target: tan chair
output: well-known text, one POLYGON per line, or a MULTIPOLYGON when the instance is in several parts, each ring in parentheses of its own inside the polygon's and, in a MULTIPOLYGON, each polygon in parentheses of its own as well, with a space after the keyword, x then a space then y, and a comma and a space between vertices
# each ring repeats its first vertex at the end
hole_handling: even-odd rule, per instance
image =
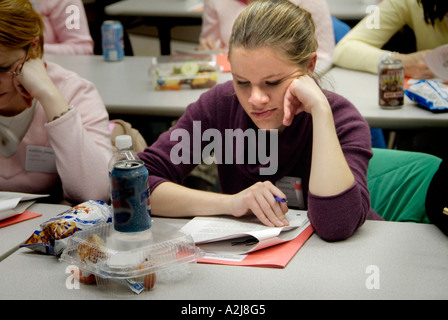
POLYGON ((133 144, 133 148, 135 152, 140 152, 144 150, 148 146, 146 141, 137 129, 133 128, 131 124, 127 122, 120 119, 114 119, 109 122, 110 127, 111 131, 111 138, 112 144, 115 148, 115 138, 120 135, 130 135, 132 139, 133 144))

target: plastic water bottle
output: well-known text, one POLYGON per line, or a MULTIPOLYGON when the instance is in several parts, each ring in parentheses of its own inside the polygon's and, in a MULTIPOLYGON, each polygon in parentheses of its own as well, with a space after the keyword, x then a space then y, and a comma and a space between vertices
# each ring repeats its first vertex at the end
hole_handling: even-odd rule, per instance
POLYGON ((123 160, 140 160, 133 148, 132 140, 131 136, 127 135, 120 135, 115 138, 115 144, 116 150, 113 155, 108 165, 109 173, 110 174, 116 162, 123 160))
POLYGON ((152 239, 151 226, 151 212, 148 173, 142 161, 133 150, 132 145, 132 138, 128 135, 121 135, 116 137, 115 142, 116 149, 109 163, 109 173, 111 181, 111 197, 113 212, 113 222, 115 231, 108 241, 109 245, 116 250, 131 250, 146 245, 152 239))

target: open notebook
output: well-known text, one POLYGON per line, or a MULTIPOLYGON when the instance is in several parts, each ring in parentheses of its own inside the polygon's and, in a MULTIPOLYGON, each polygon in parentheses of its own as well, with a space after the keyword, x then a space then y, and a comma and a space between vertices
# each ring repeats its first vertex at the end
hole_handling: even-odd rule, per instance
POLYGON ((313 232, 306 211, 290 209, 286 216, 290 223, 287 227, 269 227, 262 225, 254 215, 246 218, 220 217, 195 217, 181 229, 190 234, 198 247, 205 251, 205 257, 197 262, 220 264, 273 267, 284 267, 309 237, 313 232))
POLYGON ((29 207, 34 203, 36 199, 50 196, 47 194, 36 194, 22 193, 2 191, 0 193, 0 221, 21 214, 26 211, 28 207, 29 207))

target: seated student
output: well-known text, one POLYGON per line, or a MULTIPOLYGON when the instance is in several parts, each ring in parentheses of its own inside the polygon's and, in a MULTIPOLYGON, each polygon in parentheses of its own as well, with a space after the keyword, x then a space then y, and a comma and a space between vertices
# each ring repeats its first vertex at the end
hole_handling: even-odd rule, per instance
MULTIPOLYGON (((202 18, 203 22, 199 42, 200 40, 199 50, 207 50, 227 53, 229 46, 229 41, 234 21, 244 8, 258 0, 205 0, 202 18)), ((328 5, 325 0, 290 0, 290 1, 311 13, 315 26, 315 35, 318 43, 317 54, 320 60, 331 61, 333 50, 335 46, 335 39, 332 19, 329 10, 328 5)), ((201 188, 213 189, 216 183, 216 170, 215 166, 200 165, 194 169, 186 181, 186 185, 192 186, 197 185, 201 188), (190 181, 195 182, 191 184, 190 181)), ((319 61, 316 70, 319 71, 319 61)))
POLYGON ((94 46, 94 42, 91 36, 84 6, 82 0, 31 0, 32 5, 41 16, 44 23, 44 49, 45 53, 60 54, 93 54, 94 46))
POLYGON ((56 198, 63 198, 72 203, 77 203, 91 199, 108 201, 109 196, 108 163, 112 155, 112 149, 108 124, 108 114, 99 94, 93 85, 76 74, 53 63, 42 61, 43 49, 43 22, 28 0, 1 0, 0 5, 0 70, 0 158, 0 190, 7 191, 38 193, 51 193, 56 198))
POLYGON ((371 208, 366 178, 367 166, 372 154, 369 137, 369 127, 353 105, 341 96, 321 89, 312 76, 316 61, 317 44, 314 35, 314 25, 309 13, 288 1, 260 0, 248 6, 236 20, 229 43, 229 56, 234 80, 218 85, 203 94, 198 101, 189 105, 185 113, 171 130, 162 134, 156 142, 139 155, 145 163, 150 173, 151 205, 153 214, 163 216, 231 215, 237 218, 251 213, 267 226, 283 226, 289 224, 284 215, 288 210, 287 203, 275 201, 274 196, 285 198, 287 194, 275 184, 287 177, 302 178, 303 194, 311 223, 319 236, 328 241, 340 240, 349 237, 368 219, 382 219, 371 208), (190 189, 180 184, 192 169, 214 151, 222 193, 190 189), (228 139, 234 135, 237 139, 228 139))
MULTIPOLYGON (((219 49, 223 51, 227 51, 233 23, 240 12, 249 4, 258 0, 229 0, 225 1, 219 0, 204 0, 204 7, 202 28, 200 36, 200 50, 214 50, 219 49)), ((332 55, 335 44, 332 19, 329 10, 328 5, 325 0, 292 0, 290 1, 311 13, 316 28, 315 35, 318 43, 317 54, 320 59, 331 60, 332 55)))
POLYGON ((405 70, 405 75, 412 78, 431 78, 435 76, 427 66, 423 58, 427 51, 448 43, 448 2, 444 0, 383 0, 378 7, 377 28, 371 19, 376 17, 366 17, 362 20, 336 45, 333 56, 333 62, 341 67, 374 73, 377 73, 378 64, 380 60, 389 55, 394 58, 402 60, 405 70), (390 52, 381 48, 400 30, 405 26, 410 27, 415 35, 417 52, 407 54, 390 52))

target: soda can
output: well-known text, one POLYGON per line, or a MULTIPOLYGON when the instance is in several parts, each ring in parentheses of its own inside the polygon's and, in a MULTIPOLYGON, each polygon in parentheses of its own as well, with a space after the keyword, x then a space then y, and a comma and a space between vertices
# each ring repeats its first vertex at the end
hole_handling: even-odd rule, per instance
POLYGON ((102 48, 104 59, 107 61, 121 61, 124 57, 124 47, 123 32, 123 28, 122 24, 118 21, 112 20, 107 20, 103 22, 101 27, 102 37, 102 48))
POLYGON ((403 64, 401 60, 391 59, 386 59, 381 61, 380 62, 378 67, 379 83, 379 105, 384 109, 398 109, 402 107, 404 100, 404 68, 403 64))
POLYGON ((127 233, 138 232, 148 230, 151 226, 151 213, 149 189, 149 182, 148 171, 141 160, 122 160, 115 163, 111 173, 111 196, 112 200, 114 228, 118 231, 127 233))

